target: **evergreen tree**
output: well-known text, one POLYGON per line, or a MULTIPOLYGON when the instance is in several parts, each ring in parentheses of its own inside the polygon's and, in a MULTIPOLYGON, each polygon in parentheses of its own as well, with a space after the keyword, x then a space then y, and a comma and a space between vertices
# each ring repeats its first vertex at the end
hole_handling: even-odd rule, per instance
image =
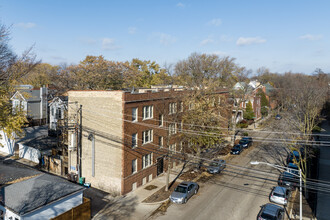
POLYGON ((244 114, 244 118, 248 120, 252 120, 255 116, 253 110, 252 104, 250 100, 246 105, 245 113, 244 114))
POLYGON ((261 112, 262 116, 267 116, 268 114, 268 110, 269 102, 264 92, 260 89, 259 90, 257 96, 258 94, 261 98, 261 112))

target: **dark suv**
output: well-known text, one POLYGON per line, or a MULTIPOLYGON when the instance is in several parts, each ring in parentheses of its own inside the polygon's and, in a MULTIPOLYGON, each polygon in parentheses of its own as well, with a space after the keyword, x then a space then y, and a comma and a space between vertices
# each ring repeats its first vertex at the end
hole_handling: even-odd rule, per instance
POLYGON ((251 144, 251 142, 249 140, 245 139, 241 139, 239 142, 239 144, 243 146, 243 148, 248 148, 251 144))
POLYGON ((243 146, 239 144, 235 145, 231 150, 231 154, 237 155, 241 153, 243 150, 243 146))
POLYGON ((274 204, 269 203, 262 206, 260 211, 257 217, 257 220, 283 220, 284 218, 284 208, 283 208, 279 206, 274 204))
POLYGON ((278 184, 279 186, 283 186, 288 188, 292 190, 296 187, 300 186, 299 185, 299 178, 294 174, 287 171, 282 173, 281 173, 280 177, 279 175, 278 184))

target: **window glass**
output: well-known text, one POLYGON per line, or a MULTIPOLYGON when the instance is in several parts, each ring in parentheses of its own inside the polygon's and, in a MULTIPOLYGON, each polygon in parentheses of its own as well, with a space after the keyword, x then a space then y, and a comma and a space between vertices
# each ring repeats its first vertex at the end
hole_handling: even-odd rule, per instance
POLYGON ((139 109, 135 108, 132 108, 132 121, 137 121, 137 110, 139 109))

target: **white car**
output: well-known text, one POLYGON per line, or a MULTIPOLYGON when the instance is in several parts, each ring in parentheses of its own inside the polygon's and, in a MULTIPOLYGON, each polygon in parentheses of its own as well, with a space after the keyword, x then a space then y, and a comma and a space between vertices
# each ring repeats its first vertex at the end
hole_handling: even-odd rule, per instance
POLYGON ((270 195, 270 201, 275 203, 283 205, 287 205, 289 197, 290 197, 290 190, 284 187, 279 186, 275 186, 277 187, 274 187, 270 195))

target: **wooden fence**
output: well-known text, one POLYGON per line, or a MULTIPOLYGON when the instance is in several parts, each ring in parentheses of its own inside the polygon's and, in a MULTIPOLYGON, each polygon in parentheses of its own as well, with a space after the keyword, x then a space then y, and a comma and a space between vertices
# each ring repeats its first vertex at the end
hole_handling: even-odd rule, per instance
POLYGON ((51 219, 52 220, 90 220, 91 218, 91 204, 90 199, 84 197, 83 199, 83 203, 80 205, 71 209, 64 213, 56 217, 51 219))

